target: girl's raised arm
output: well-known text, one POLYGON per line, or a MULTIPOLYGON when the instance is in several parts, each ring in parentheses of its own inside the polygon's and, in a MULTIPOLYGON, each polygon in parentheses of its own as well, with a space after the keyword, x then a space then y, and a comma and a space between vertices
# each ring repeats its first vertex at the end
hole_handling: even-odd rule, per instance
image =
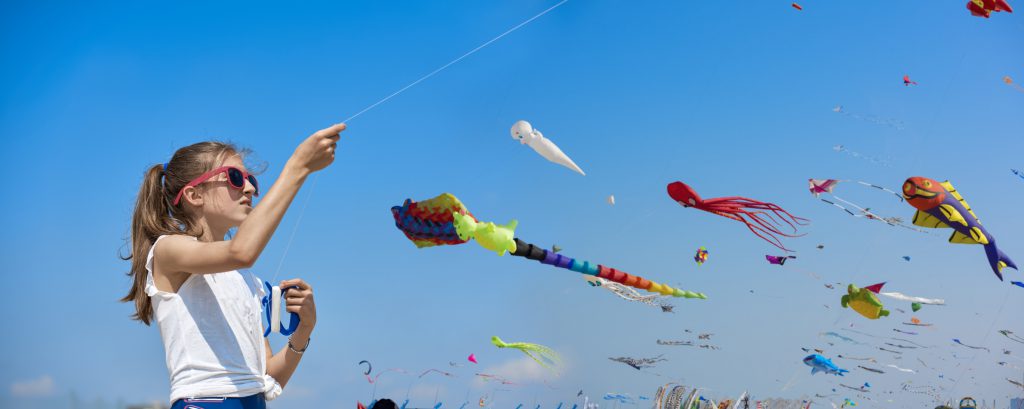
MULTIPOLYGON (((183 273, 204 274, 215 273, 251 267, 263 251, 301 186, 309 175, 330 165, 334 161, 336 145, 340 137, 339 133, 346 128, 345 124, 338 124, 314 133, 299 145, 284 167, 279 177, 251 213, 241 222, 232 240, 199 241, 183 236, 166 237, 154 251, 156 263, 162 273, 171 276, 183 273)), ((243 192, 251 197, 253 188, 247 179, 243 192)))

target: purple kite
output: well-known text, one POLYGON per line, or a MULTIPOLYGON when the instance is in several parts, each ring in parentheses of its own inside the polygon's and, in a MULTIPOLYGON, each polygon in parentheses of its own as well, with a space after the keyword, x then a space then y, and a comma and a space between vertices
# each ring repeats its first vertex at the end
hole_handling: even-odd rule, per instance
POLYGON ((784 265, 787 259, 796 258, 795 256, 781 256, 765 255, 766 260, 771 264, 778 265, 784 265))

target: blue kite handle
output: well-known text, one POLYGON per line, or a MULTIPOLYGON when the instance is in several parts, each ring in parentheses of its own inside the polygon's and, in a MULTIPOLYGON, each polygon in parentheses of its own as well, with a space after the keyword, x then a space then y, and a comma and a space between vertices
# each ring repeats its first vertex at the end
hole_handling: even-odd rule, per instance
MULTIPOLYGON (((272 286, 265 280, 266 295, 262 298, 261 303, 262 307, 264 310, 268 325, 265 329, 263 336, 268 338, 271 328, 272 306, 273 304, 270 299, 272 292, 272 286)), ((285 336, 291 335, 297 328, 301 320, 299 316, 295 313, 289 313, 289 322, 287 327, 282 326, 280 333, 285 336)), ((286 291, 290 289, 299 289, 299 286, 293 286, 285 289, 282 293, 282 297, 286 291)))

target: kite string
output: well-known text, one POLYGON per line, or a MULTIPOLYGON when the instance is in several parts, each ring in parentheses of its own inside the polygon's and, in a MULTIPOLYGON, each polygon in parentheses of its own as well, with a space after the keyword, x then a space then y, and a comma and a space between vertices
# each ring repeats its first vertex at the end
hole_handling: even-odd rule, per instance
POLYGON ((308 205, 315 188, 318 174, 314 176, 310 187, 310 191, 305 200, 298 217, 293 227, 278 265, 275 271, 275 273, 271 282, 276 282, 277 277, 283 265, 303 216, 308 205))
MULTIPOLYGON (((561 0, 561 1, 482 44, 451 61, 425 75, 387 96, 361 110, 355 114, 341 122, 345 124, 407 90, 438 73, 511 33, 569 1, 570 0, 561 0)), ((271 281, 275 281, 284 262, 306 209, 313 195, 315 186, 319 176, 319 172, 314 177, 308 194, 287 242, 279 264, 271 281)))
POLYGON ((346 123, 381 104, 434 75, 496 41, 549 12, 570 0, 563 0, 558 3, 519 24, 490 40, 473 49, 459 57, 427 74, 411 83, 378 101, 368 106, 342 122, 346 123))
MULTIPOLYGON (((986 344, 989 337, 996 322, 1000 318, 1012 290, 1012 288, 1007 288, 1006 295, 1000 307, 992 321, 982 341, 982 345, 986 344)), ((959 374, 952 388, 950 388, 951 393, 956 390, 957 387, 967 370, 972 366, 978 355, 977 351, 972 357, 970 361, 959 374)))

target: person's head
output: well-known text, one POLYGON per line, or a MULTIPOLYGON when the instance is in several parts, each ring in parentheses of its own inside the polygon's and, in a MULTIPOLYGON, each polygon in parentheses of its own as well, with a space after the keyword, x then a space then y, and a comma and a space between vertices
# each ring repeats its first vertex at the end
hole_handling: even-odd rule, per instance
POLYGON ((390 399, 384 398, 376 401, 370 409, 399 409, 396 403, 390 399))
POLYGON ((154 165, 146 171, 137 199, 132 220, 130 243, 131 253, 123 258, 133 262, 128 275, 133 277, 133 286, 122 301, 126 302, 135 301, 137 311, 132 317, 148 325, 153 315, 149 298, 144 291, 147 273, 145 267, 147 255, 157 237, 170 234, 185 234, 205 240, 221 240, 230 228, 237 227, 252 210, 252 197, 258 193, 255 181, 243 164, 242 152, 230 144, 218 142, 202 142, 180 148, 167 163, 154 165))

